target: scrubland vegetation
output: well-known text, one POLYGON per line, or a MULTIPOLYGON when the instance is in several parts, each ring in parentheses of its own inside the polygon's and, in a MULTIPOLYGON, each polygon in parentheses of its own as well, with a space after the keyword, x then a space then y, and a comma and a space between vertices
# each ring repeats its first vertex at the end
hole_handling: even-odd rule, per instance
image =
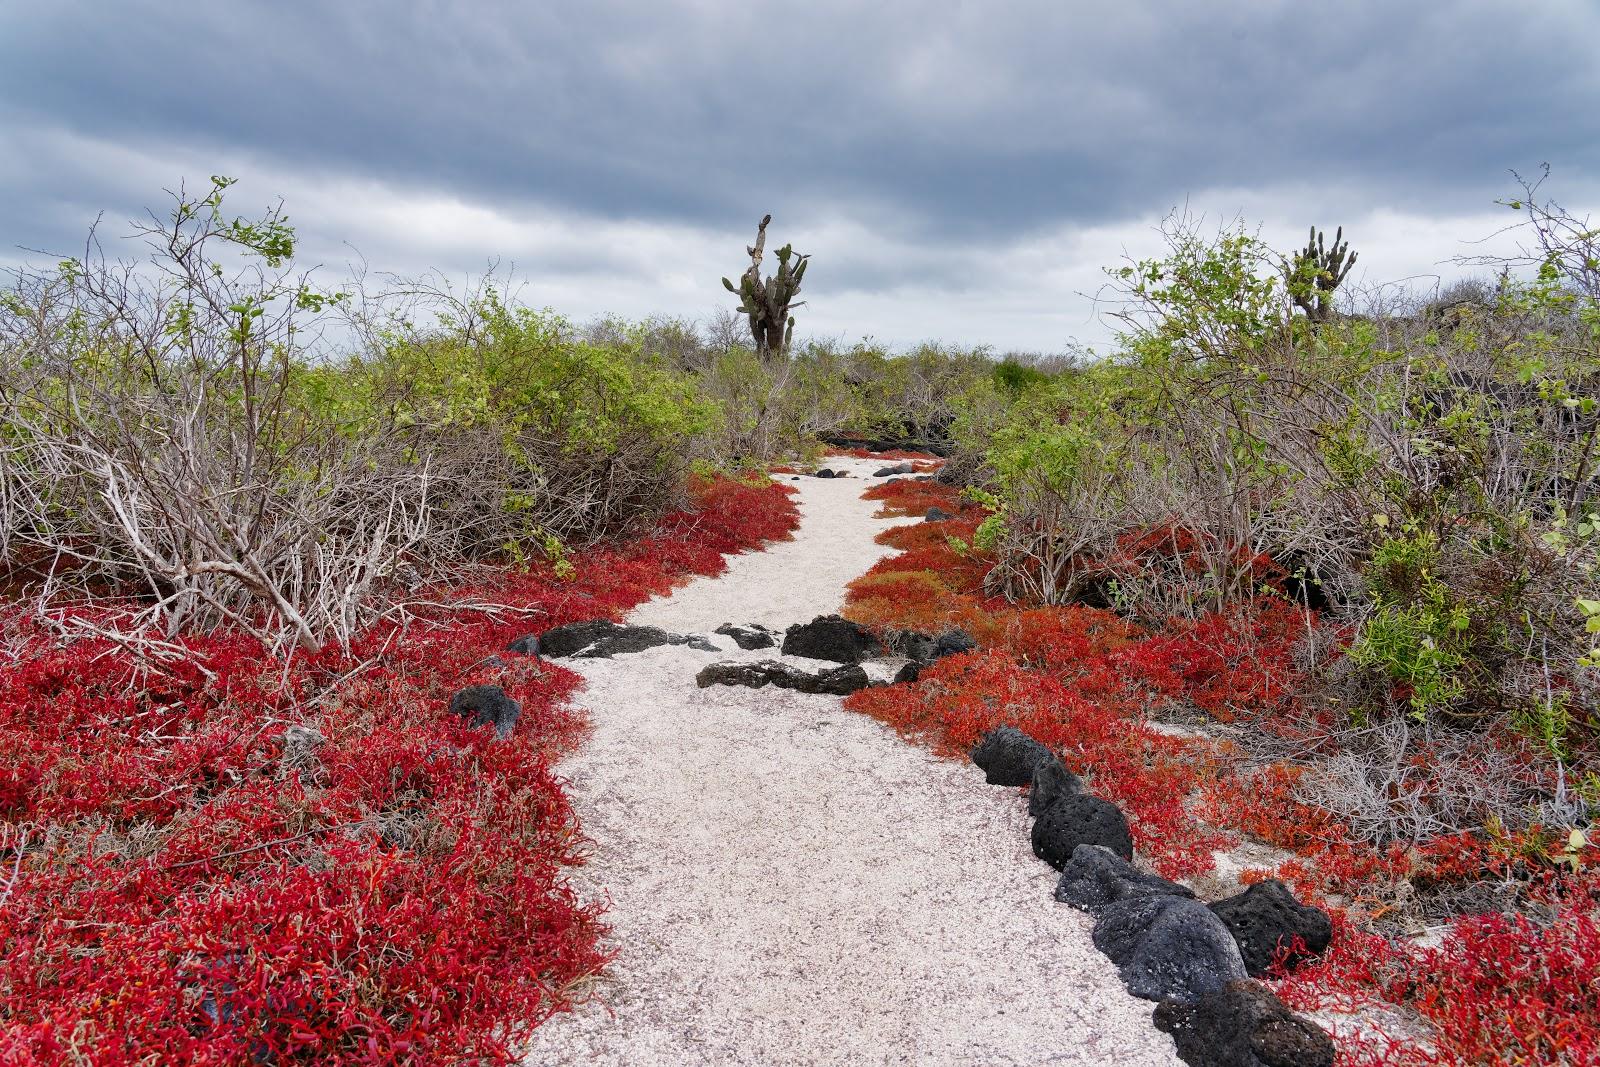
POLYGON ((598 964, 598 920, 563 883, 576 831, 550 766, 582 728, 564 704, 576 676, 531 659, 494 668, 525 717, 506 744, 442 715, 443 704, 517 634, 622 609, 793 527, 795 509, 762 472, 852 440, 949 452, 938 482, 900 481, 871 491, 906 515, 944 506, 958 517, 886 534, 902 551, 854 583, 848 615, 884 630, 965 628, 981 647, 930 666, 915 683, 865 689, 848 703, 954 753, 1000 722, 1022 725, 1129 812, 1140 853, 1167 877, 1206 878, 1219 851, 1241 847, 1337 915, 1328 955, 1277 982, 1297 1008, 1367 1002, 1402 1007, 1430 1024, 1428 1039, 1341 1038, 1346 1063, 1597 1063, 1595 853, 1587 834, 1600 800, 1599 572, 1600 237, 1530 189, 1518 199, 1530 256, 1421 300, 1348 292, 1339 240, 1280 258, 1246 230, 1171 224, 1165 256, 1112 269, 1123 333, 1110 356, 1037 359, 927 345, 910 352, 791 339, 788 314, 807 259, 774 304, 759 276, 729 285, 742 309, 705 326, 666 320, 574 325, 486 281, 462 293, 436 281, 368 278, 338 293, 295 271, 288 221, 231 217, 222 178, 141 231, 150 255, 129 265, 89 256, 14 279, 0 307, 0 546, 7 596, 0 622, 0 992, 0 1059, 135 1063, 157 1053, 204 1062, 475 1057, 498 1062, 598 964))
POLYGON ((220 181, 204 200, 180 200, 169 223, 146 231, 152 258, 130 267, 83 260, 16 281, 0 318, 0 501, 8 599, 0 616, 0 992, 0 1063, 511 1062, 522 1038, 601 965, 598 916, 565 883, 579 832, 551 766, 583 730, 566 703, 578 676, 546 661, 504 652, 512 638, 566 622, 610 616, 794 527, 795 509, 778 485, 694 465, 717 414, 686 375, 628 340, 583 338, 553 316, 511 306, 490 287, 464 297, 401 283, 383 302, 320 292, 290 270, 293 234, 279 216, 246 223, 222 215, 220 181), (503 742, 446 711, 453 691, 488 679, 522 705, 519 727, 503 742))
MULTIPOLYGON (((855 583, 848 615, 884 628, 965 627, 984 650, 941 662, 911 687, 866 690, 849 703, 950 751, 964 750, 987 728, 1012 722, 1053 747, 1131 815, 1139 851, 1168 877, 1206 877, 1219 852, 1246 846, 1253 879, 1275 873, 1336 912, 1339 933, 1324 960, 1282 979, 1280 991, 1297 1008, 1397 1005, 1426 1020, 1431 1030, 1340 1039, 1343 1063, 1593 1063, 1600 1057, 1592 822, 1599 799, 1595 657, 1597 360, 1600 356, 1600 263, 1593 231, 1529 191, 1510 206, 1524 213, 1532 266, 1395 308, 1352 293, 1338 312, 1328 300, 1336 259, 1326 246, 1281 259, 1240 228, 1209 235, 1174 224, 1166 257, 1113 269, 1125 331, 1116 355, 1026 383, 1008 404, 968 404, 955 423, 966 507, 955 522, 892 531, 887 542, 907 550, 855 583)), ((954 488, 900 484, 873 490, 900 513, 955 507, 954 488)))

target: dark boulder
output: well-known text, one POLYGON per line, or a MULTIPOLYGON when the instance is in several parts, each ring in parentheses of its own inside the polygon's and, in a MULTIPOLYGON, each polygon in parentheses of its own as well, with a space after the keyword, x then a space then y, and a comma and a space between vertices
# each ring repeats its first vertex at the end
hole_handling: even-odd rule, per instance
POLYGON ((1130 861, 1134 852, 1128 822, 1120 809, 1110 802, 1089 794, 1077 793, 1059 799, 1046 808, 1035 820, 1032 832, 1032 844, 1035 855, 1058 870, 1063 869, 1080 845, 1099 845, 1130 861))
POLYGON ((893 680, 893 684, 913 683, 919 681, 924 665, 914 660, 906 663, 898 670, 893 680))
POLYGON ((1115 964, 1131 994, 1148 1000, 1190 1003, 1209 993, 1220 991, 1227 982, 1245 977, 1244 964, 1232 936, 1214 913, 1198 900, 1172 895, 1127 895, 1100 908, 1093 933, 1093 944, 1115 964))
POLYGON ((1037 767, 1056 758, 1049 748, 1015 727, 1007 725, 995 728, 982 735, 970 753, 972 761, 985 772, 986 782, 991 785, 1012 786, 1030 785, 1037 767))
POLYGON ((539 635, 527 634, 515 639, 506 646, 506 651, 526 655, 538 655, 541 649, 539 635))
POLYGON ((822 468, 814 472, 814 477, 825 479, 831 479, 841 476, 833 470, 826 468, 822 468))
POLYGON ((1230 981, 1221 989, 1204 995, 1191 1004, 1173 1002, 1160 1004, 1154 1012, 1155 1026, 1173 1037, 1179 1057, 1192 1067, 1333 1067, 1336 1049, 1329 1035, 1311 1021, 1290 1011, 1276 996, 1258 983, 1247 980, 1230 981))
POLYGON ((924 522, 941 522, 950 520, 955 518, 955 515, 937 506, 934 506, 929 508, 925 514, 924 522))
POLYGON ((1290 967, 1325 950, 1333 937, 1330 917, 1320 908, 1299 902, 1279 879, 1268 879, 1251 886, 1238 895, 1214 903, 1209 906, 1233 934, 1250 975, 1257 977, 1267 974, 1280 947, 1285 951, 1285 964, 1290 967), (1297 938, 1304 947, 1303 951, 1290 951, 1297 938))
POLYGON ((550 658, 562 658, 574 655, 620 628, 616 623, 609 620, 600 619, 572 623, 550 629, 537 639, 542 653, 550 658))
POLYGON ((891 631, 886 638, 886 645, 891 652, 904 656, 920 664, 928 664, 937 659, 937 637, 913 631, 891 631))
POLYGON ((491 685, 474 685, 462 689, 452 696, 448 707, 451 712, 466 719, 470 727, 494 726, 497 736, 503 738, 509 736, 520 714, 520 705, 506 694, 500 687, 491 685))
POLYGON ((731 637, 740 648, 746 650, 756 650, 774 647, 778 643, 777 632, 759 624, 752 623, 741 626, 729 623, 716 628, 715 633, 731 637))
POLYGON ((703 651, 717 651, 717 647, 702 637, 677 635, 654 627, 621 625, 605 620, 595 620, 553 628, 539 639, 542 652, 549 658, 610 658, 619 654, 634 653, 665 645, 687 646, 703 651))
POLYGON ((1074 851, 1070 860, 1063 869, 1054 895, 1056 900, 1092 914, 1097 914, 1106 906, 1131 896, 1170 896, 1193 898, 1193 892, 1188 888, 1155 875, 1139 871, 1123 858, 1102 847, 1081 844, 1074 851))
POLYGON ((977 647, 975 640, 964 629, 954 628, 935 636, 914 631, 891 631, 886 640, 889 650, 924 664, 928 664, 942 657, 972 650, 977 647))
POLYGON ((814 672, 776 661, 765 660, 754 663, 724 662, 709 664, 696 675, 697 686, 704 688, 714 685, 738 685, 759 688, 769 685, 814 694, 846 695, 868 687, 871 680, 860 665, 848 665, 814 672))
POLYGON ((791 625, 786 632, 781 650, 782 654, 849 664, 857 663, 877 648, 877 642, 866 629, 837 615, 821 616, 808 623, 791 625))
POLYGON ((964 630, 957 627, 943 632, 936 640, 935 657, 939 658, 971 651, 977 648, 977 643, 973 637, 964 630))
POLYGON ((910 462, 901 463, 881 468, 873 473, 873 477, 889 477, 914 474, 915 468, 910 462))
POLYGON ((1053 758, 1035 767, 1029 794, 1029 815, 1036 817, 1063 798, 1080 792, 1080 781, 1059 759, 1053 758))

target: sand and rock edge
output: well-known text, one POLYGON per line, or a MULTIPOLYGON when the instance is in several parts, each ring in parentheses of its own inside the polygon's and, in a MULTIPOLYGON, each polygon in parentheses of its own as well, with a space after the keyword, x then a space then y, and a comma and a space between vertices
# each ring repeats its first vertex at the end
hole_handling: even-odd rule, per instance
POLYGON ((720 625, 753 622, 777 629, 838 610, 847 584, 890 551, 872 541, 888 525, 860 495, 879 462, 835 460, 850 478, 798 480, 801 524, 793 540, 733 559, 722 577, 698 580, 635 611, 627 621, 683 634, 710 635, 717 652, 672 644, 610 659, 568 660, 587 680, 581 701, 594 727, 590 740, 561 767, 592 852, 574 880, 585 897, 607 901, 616 961, 588 990, 585 1004, 541 1026, 524 1062, 623 1064, 1175 1064, 1173 1041, 1153 1026, 1149 1003, 1127 994, 1114 966, 1092 946, 1090 919, 1051 899, 1057 875, 1030 852, 1026 801, 986 785, 971 766, 933 757, 871 719, 843 711, 838 697, 785 690, 695 685, 695 674, 712 662, 770 659, 773 650, 743 650, 720 625))

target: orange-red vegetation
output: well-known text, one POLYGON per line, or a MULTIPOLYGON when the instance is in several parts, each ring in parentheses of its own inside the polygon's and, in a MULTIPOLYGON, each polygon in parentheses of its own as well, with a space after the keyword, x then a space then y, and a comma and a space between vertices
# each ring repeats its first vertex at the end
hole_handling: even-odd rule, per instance
POLYGON ((721 571, 725 555, 789 533, 798 516, 784 488, 719 479, 696 482, 693 507, 665 518, 651 536, 579 559, 569 579, 544 569, 477 588, 512 610, 493 614, 436 609, 429 619, 366 633, 348 655, 331 648, 285 663, 238 634, 176 639, 186 655, 157 673, 111 641, 67 642, 17 613, 1 620, 10 662, 0 677, 0 982, 5 995, 0 1063, 513 1063, 528 1032, 565 1003, 572 986, 603 964, 601 912, 576 900, 563 869, 579 862, 579 832, 552 764, 584 728, 567 702, 578 676, 549 662, 514 656, 500 669, 489 662, 516 635, 583 618, 610 617, 694 574, 721 571), (468 728, 446 709, 452 691, 478 681, 501 685, 523 710, 509 739, 468 728), (292 750, 285 727, 312 727, 323 739, 311 752, 292 750))

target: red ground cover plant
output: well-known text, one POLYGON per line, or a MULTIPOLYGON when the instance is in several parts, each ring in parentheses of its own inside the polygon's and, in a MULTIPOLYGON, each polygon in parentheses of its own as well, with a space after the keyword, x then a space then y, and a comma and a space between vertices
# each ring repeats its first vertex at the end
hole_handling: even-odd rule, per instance
POLYGON ((883 482, 873 486, 863 494, 864 499, 882 501, 884 505, 879 512, 879 516, 923 516, 931 507, 938 506, 954 514, 964 508, 971 510, 950 488, 931 481, 916 481, 900 480, 883 482))
POLYGON ((929 454, 924 451, 894 449, 883 451, 873 451, 863 447, 837 448, 830 451, 829 455, 842 455, 860 459, 881 460, 887 463, 894 463, 911 460, 918 473, 936 469, 941 466, 943 461, 929 458, 929 454))
MULTIPOLYGON (((1275 875, 1331 911, 1336 935, 1324 957, 1274 981, 1281 996, 1299 1010, 1401 1009, 1430 1036, 1385 1033, 1385 1013, 1372 1026, 1342 1029, 1338 1037, 1340 1067, 1416 1067, 1447 1064, 1600 1064, 1600 931, 1595 918, 1600 882, 1592 847, 1571 858, 1581 870, 1563 872, 1549 860, 1555 846, 1538 828, 1521 835, 1451 834, 1413 845, 1378 848, 1355 841, 1337 817, 1298 798, 1299 765, 1246 761, 1225 742, 1159 733, 1146 719, 1149 709, 1164 704, 1193 706, 1214 721, 1242 723, 1311 744, 1322 732, 1324 710, 1297 701, 1304 680, 1291 653, 1297 640, 1323 622, 1299 606, 1271 596, 1192 620, 1168 620, 1153 631, 1095 608, 1019 606, 984 595, 983 578, 990 561, 966 547, 981 515, 968 508, 955 521, 891 529, 879 541, 903 549, 852 585, 846 615, 880 629, 964 626, 980 638, 982 650, 939 662, 912 684, 863 690, 845 702, 950 755, 962 757, 983 730, 1014 723, 1053 748, 1092 790, 1126 810, 1140 853, 1169 878, 1201 874, 1213 866, 1212 850, 1249 838, 1296 854, 1273 871, 1246 872, 1246 882, 1275 875), (1482 914, 1457 919, 1433 950, 1384 938, 1368 926, 1391 907, 1396 891, 1486 879, 1513 878, 1550 921, 1482 914)), ((1123 537, 1117 566, 1188 566, 1197 547, 1171 528, 1123 537)), ((884 502, 884 515, 916 515, 935 505, 957 511, 955 491, 934 483, 876 485, 867 495, 884 502)), ((1270 559, 1240 559, 1239 567, 1269 584, 1277 570, 1270 559)))
POLYGON ((156 672, 110 641, 64 643, 14 613, 5 620, 0 716, 0 1063, 512 1062, 528 1032, 564 1004, 569 987, 601 966, 599 911, 578 903, 562 874, 578 857, 579 831, 551 765, 581 734, 583 723, 566 704, 578 676, 532 657, 491 658, 515 635, 579 619, 613 616, 690 575, 719 573, 725 555, 789 534, 798 516, 785 488, 719 479, 696 482, 693 507, 667 517, 649 538, 586 555, 567 579, 548 571, 511 575, 451 593, 488 595, 519 610, 489 614, 438 609, 431 618, 366 634, 347 657, 329 649, 285 664, 240 636, 179 639, 184 657, 156 672), (454 689, 479 682, 501 685, 524 709, 509 740, 467 728, 445 708, 454 689), (312 752, 285 743, 286 726, 314 727, 325 740, 312 752))

